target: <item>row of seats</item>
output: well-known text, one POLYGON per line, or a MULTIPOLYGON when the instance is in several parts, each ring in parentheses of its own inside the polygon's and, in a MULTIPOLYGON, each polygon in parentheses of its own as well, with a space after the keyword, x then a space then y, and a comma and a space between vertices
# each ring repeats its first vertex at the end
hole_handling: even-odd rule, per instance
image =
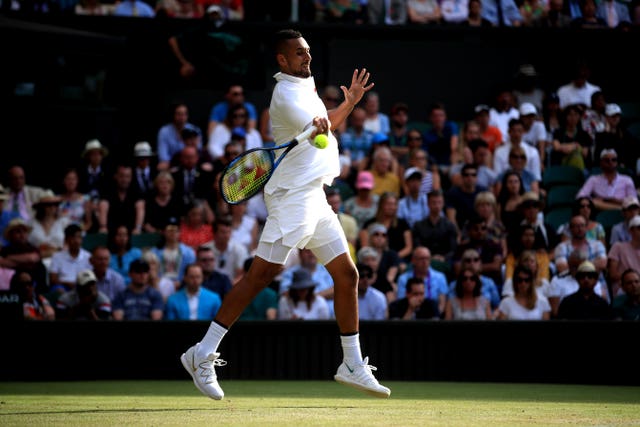
MULTIPOLYGON (((162 237, 159 233, 143 233, 139 234, 131 234, 131 245, 142 249, 147 248, 156 247, 162 237)), ((108 246, 108 235, 105 233, 87 233, 83 238, 83 248, 91 252, 96 246, 108 246)))

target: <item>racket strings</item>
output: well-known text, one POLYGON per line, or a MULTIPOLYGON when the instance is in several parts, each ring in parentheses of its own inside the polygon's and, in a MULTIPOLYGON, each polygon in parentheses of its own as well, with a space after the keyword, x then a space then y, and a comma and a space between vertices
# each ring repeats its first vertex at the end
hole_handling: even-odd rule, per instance
POLYGON ((273 155, 270 151, 262 150, 247 153, 247 154, 237 159, 227 169, 221 181, 221 187, 223 195, 226 201, 230 203, 243 201, 257 193, 270 177, 273 167, 273 155))

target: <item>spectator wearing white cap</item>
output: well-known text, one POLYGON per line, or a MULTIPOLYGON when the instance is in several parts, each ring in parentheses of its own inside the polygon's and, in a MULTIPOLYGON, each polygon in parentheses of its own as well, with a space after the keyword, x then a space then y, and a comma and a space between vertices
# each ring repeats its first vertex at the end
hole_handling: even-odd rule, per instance
POLYGON ((401 176, 404 178, 401 183, 403 194, 407 194, 409 190, 406 183, 407 171, 412 170, 416 170, 420 171, 422 175, 419 192, 425 195, 432 191, 432 190, 441 188, 441 179, 438 167, 434 162, 429 162, 432 160, 427 152, 421 148, 415 148, 409 150, 407 163, 405 171, 401 176))
POLYGON ((87 141, 81 154, 81 164, 78 168, 78 175, 79 179, 78 190, 84 194, 88 194, 91 200, 97 205, 98 200, 103 194, 111 176, 111 171, 106 158, 110 151, 97 139, 92 139, 87 141))
POLYGON ((56 303, 56 318, 66 320, 107 320, 111 319, 112 315, 111 301, 107 296, 98 290, 96 277, 91 269, 86 269, 78 272, 74 289, 70 290, 59 297, 56 303))
POLYGON ((636 162, 640 154, 638 148, 638 143, 628 130, 622 123, 622 110, 618 104, 610 103, 605 106, 605 113, 606 125, 603 131, 596 133, 595 138, 594 158, 599 158, 601 151, 607 149, 614 149, 619 155, 618 167, 623 167, 635 172, 636 166, 636 162))
POLYGON ((637 215, 640 214, 640 202, 637 197, 628 197, 623 200, 622 207, 623 221, 616 224, 611 229, 609 245, 611 246, 617 242, 624 242, 632 240, 628 225, 630 220, 637 215))
POLYGON ((617 171, 618 161, 618 155, 615 149, 605 149, 600 152, 600 166, 602 173, 595 175, 591 175, 583 185, 576 196, 577 197, 591 196, 596 208, 600 210, 606 210, 621 209, 623 200, 628 197, 638 197, 633 180, 629 176, 621 174, 617 171))
POLYGON ((597 294, 595 290, 598 283, 599 274, 595 266, 590 261, 585 261, 578 266, 575 277, 579 285, 578 290, 574 293, 565 297, 560 303, 557 317, 560 319, 583 320, 611 320, 614 316, 610 305, 608 301, 597 294))
POLYGON ((617 242, 613 244, 608 254, 608 265, 609 283, 612 289, 612 296, 614 297, 619 295, 623 292, 621 287, 620 280, 623 272, 630 268, 640 272, 640 215, 636 215, 630 220, 629 225, 631 240, 626 242, 617 242))
POLYGON ((520 116, 524 129, 524 133, 522 137, 522 141, 535 148, 538 150, 540 158, 544 158, 544 154, 547 144, 547 133, 543 122, 539 120, 538 110, 532 103, 524 102, 519 106, 520 116))
POLYGON ((134 146, 133 152, 134 164, 132 186, 144 199, 150 195, 153 188, 153 182, 157 172, 156 168, 151 167, 151 161, 155 158, 155 154, 152 149, 148 141, 139 141, 134 146))

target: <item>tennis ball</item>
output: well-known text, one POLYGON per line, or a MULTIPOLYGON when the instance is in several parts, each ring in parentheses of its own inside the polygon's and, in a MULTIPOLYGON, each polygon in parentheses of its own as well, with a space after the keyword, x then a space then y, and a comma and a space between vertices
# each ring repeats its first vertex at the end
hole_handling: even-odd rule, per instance
POLYGON ((317 134, 314 139, 313 144, 316 148, 323 149, 327 147, 329 143, 329 139, 328 139, 327 135, 323 134, 317 134))

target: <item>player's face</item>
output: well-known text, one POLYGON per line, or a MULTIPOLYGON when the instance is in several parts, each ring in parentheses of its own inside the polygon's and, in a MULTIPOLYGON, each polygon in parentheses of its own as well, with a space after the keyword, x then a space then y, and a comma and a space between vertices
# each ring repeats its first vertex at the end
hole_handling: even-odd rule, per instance
POLYGON ((305 39, 303 38, 299 38, 295 39, 287 40, 285 52, 278 55, 278 62, 281 68, 282 72, 301 78, 307 78, 311 76, 310 62, 312 58, 310 54, 310 48, 305 39))

